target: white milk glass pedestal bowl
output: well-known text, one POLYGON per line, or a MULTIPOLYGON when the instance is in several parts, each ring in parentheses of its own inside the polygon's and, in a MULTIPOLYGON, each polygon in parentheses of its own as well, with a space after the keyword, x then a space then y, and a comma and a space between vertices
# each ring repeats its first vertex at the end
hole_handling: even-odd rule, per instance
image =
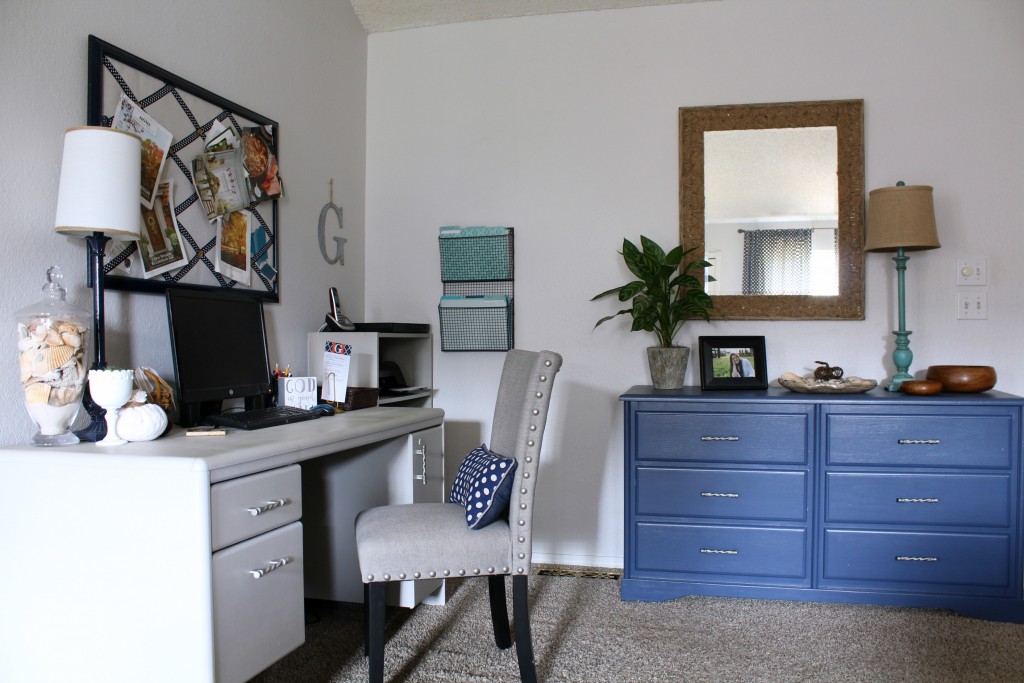
POLYGON ((134 373, 130 370, 111 370, 90 370, 88 374, 89 390, 92 400, 106 411, 105 417, 107 428, 106 436, 101 440, 96 445, 118 445, 127 443, 127 441, 117 436, 116 427, 118 410, 128 401, 132 394, 134 373))

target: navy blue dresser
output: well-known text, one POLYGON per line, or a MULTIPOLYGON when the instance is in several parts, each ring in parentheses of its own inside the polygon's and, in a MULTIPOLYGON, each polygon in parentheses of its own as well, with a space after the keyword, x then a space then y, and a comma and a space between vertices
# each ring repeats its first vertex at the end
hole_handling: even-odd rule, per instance
POLYGON ((949 608, 979 618, 1024 622, 1021 528, 1021 421, 1024 398, 998 392, 910 397, 877 389, 863 394, 801 394, 778 388, 755 391, 658 390, 638 385, 621 396, 625 409, 625 539, 622 599, 661 600, 693 594, 949 608))

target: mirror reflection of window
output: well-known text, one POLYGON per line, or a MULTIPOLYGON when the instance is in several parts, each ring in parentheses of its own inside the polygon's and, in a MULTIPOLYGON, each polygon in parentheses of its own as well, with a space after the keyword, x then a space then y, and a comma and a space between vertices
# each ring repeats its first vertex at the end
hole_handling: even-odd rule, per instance
POLYGON ((705 131, 705 252, 719 255, 714 294, 805 294, 834 297, 838 292, 838 250, 835 236, 838 224, 837 129, 833 126, 749 130, 705 131), (775 246, 755 246, 751 242, 769 242, 775 246), (755 236, 765 231, 764 240, 755 236))

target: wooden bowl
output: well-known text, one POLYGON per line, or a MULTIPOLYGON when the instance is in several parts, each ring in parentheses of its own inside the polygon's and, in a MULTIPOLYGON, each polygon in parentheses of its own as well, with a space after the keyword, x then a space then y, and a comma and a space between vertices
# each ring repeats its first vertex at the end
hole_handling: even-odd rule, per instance
POLYGON ((930 395, 939 393, 943 388, 943 384, 938 380, 905 380, 900 385, 900 390, 904 393, 911 395, 930 395))
POLYGON ((986 391, 993 388, 996 383, 996 372, 993 366, 961 365, 938 365, 929 367, 926 374, 927 380, 935 380, 942 384, 943 391, 950 392, 970 393, 986 391))

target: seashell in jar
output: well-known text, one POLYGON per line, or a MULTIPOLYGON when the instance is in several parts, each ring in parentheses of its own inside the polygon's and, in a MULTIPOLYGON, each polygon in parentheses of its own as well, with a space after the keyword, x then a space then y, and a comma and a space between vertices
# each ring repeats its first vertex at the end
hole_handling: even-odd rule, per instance
POLYGON ((24 353, 30 356, 32 365, 31 364, 32 374, 38 376, 44 376, 61 366, 52 364, 52 348, 43 346, 43 347, 24 353))
POLYGON ((39 322, 28 325, 28 336, 38 342, 42 342, 45 338, 50 326, 44 323, 39 322))
POLYGON ((75 386, 61 387, 52 389, 48 401, 49 405, 54 406, 65 406, 78 401, 80 399, 83 392, 84 385, 75 386))
POLYGON ((72 362, 75 357, 75 349, 70 346, 62 344, 49 349, 49 363, 51 369, 60 368, 72 362))
POLYGON ((52 327, 47 330, 45 337, 46 344, 52 347, 57 346, 64 345, 64 342, 59 331, 52 327))
POLYGON ((74 322, 67 320, 60 320, 55 325, 55 329, 60 333, 68 332, 75 333, 81 333, 83 330, 74 322))
POLYGON ((24 387, 25 397, 26 403, 30 405, 42 405, 47 404, 50 392, 50 387, 42 383, 33 383, 24 387))
POLYGON ((20 381, 24 384, 29 378, 33 376, 34 358, 34 350, 31 350, 21 352, 19 359, 20 381))
POLYGON ((76 331, 61 331, 60 336, 64 344, 76 348, 80 348, 82 343, 82 338, 80 333, 76 331))

